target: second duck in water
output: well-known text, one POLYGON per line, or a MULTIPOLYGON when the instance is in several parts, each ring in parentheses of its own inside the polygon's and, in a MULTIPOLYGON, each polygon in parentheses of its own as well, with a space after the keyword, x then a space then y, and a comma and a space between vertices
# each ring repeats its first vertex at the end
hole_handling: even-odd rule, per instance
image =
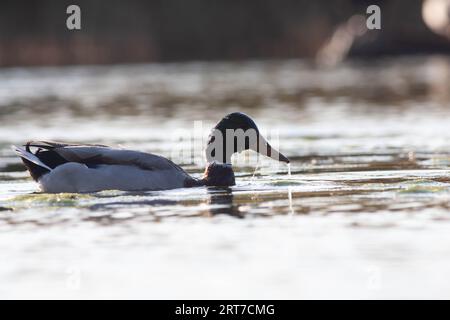
POLYGON ((242 113, 237 112, 229 114, 219 121, 210 134, 206 150, 207 165, 203 178, 197 179, 192 177, 180 167, 164 157, 158 155, 131 150, 119 149, 101 145, 89 145, 39 141, 31 141, 26 144, 25 148, 13 147, 24 163, 33 179, 38 182, 42 191, 50 193, 75 193, 94 192, 104 190, 141 191, 150 190, 163 190, 187 187, 204 186, 230 186, 235 185, 235 178, 231 163, 231 154, 250 149, 279 161, 289 163, 289 159, 274 149, 270 145, 260 133, 254 121, 248 116, 242 113), (34 152, 30 148, 37 148, 34 152))

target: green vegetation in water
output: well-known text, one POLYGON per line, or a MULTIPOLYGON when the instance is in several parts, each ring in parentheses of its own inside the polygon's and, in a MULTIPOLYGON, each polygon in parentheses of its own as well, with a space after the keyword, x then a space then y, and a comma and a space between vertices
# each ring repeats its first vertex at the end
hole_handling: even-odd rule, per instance
POLYGON ((431 193, 448 192, 449 189, 448 186, 425 185, 423 185, 417 184, 407 187, 406 189, 400 190, 400 193, 431 193))
POLYGON ((44 203, 50 206, 75 206, 79 205, 79 201, 82 200, 91 198, 91 196, 87 194, 59 193, 61 194, 36 193, 31 194, 20 195, 15 197, 8 201, 18 205, 22 204, 27 205, 39 203, 44 203))

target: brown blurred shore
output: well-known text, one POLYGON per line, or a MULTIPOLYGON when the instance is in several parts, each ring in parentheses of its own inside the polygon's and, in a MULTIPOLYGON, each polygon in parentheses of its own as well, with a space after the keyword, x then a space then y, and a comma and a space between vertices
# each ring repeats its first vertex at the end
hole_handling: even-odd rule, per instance
POLYGON ((275 0, 258 1, 254 0, 245 1, 227 0, 206 1, 202 0, 109 1, 5 0, 0 5, 0 66, 88 64, 102 64, 199 60, 233 60, 258 59, 315 58, 339 26, 355 15, 366 16, 365 10, 369 4, 379 4, 382 14, 382 29, 369 31, 352 43, 347 54, 351 56, 377 57, 383 55, 438 53, 448 54, 450 50, 450 40, 430 30, 424 22, 422 16, 423 0, 360 1, 340 0, 335 1, 275 0), (66 7, 72 3, 81 7, 81 30, 68 30, 66 26, 66 7))

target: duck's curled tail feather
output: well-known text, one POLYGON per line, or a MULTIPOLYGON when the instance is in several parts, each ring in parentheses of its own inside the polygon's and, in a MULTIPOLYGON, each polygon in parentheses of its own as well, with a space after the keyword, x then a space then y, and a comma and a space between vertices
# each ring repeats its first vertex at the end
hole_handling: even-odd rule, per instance
POLYGON ((12 146, 12 148, 21 159, 28 170, 33 179, 36 181, 43 175, 53 170, 39 159, 39 158, 29 151, 17 146, 12 146))

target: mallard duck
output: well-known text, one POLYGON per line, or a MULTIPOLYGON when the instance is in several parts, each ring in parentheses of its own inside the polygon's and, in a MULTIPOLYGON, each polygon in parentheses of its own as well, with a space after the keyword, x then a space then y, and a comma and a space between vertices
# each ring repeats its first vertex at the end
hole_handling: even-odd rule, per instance
POLYGON ((49 193, 76 193, 95 192, 103 190, 141 191, 150 190, 164 190, 188 187, 205 186, 235 186, 235 178, 231 163, 231 154, 250 149, 279 161, 289 163, 288 159, 272 147, 260 133, 254 121, 248 116, 242 113, 236 112, 228 115, 221 119, 213 129, 208 139, 206 157, 208 162, 203 177, 196 180, 180 167, 168 159, 158 155, 138 151, 115 148, 103 145, 77 144, 42 141, 31 141, 25 144, 24 148, 13 146, 14 151, 19 155, 34 180, 39 183, 41 191, 49 193), (229 134, 237 132, 254 132, 254 140, 250 135, 246 135, 242 143, 237 143, 237 138, 229 134))

